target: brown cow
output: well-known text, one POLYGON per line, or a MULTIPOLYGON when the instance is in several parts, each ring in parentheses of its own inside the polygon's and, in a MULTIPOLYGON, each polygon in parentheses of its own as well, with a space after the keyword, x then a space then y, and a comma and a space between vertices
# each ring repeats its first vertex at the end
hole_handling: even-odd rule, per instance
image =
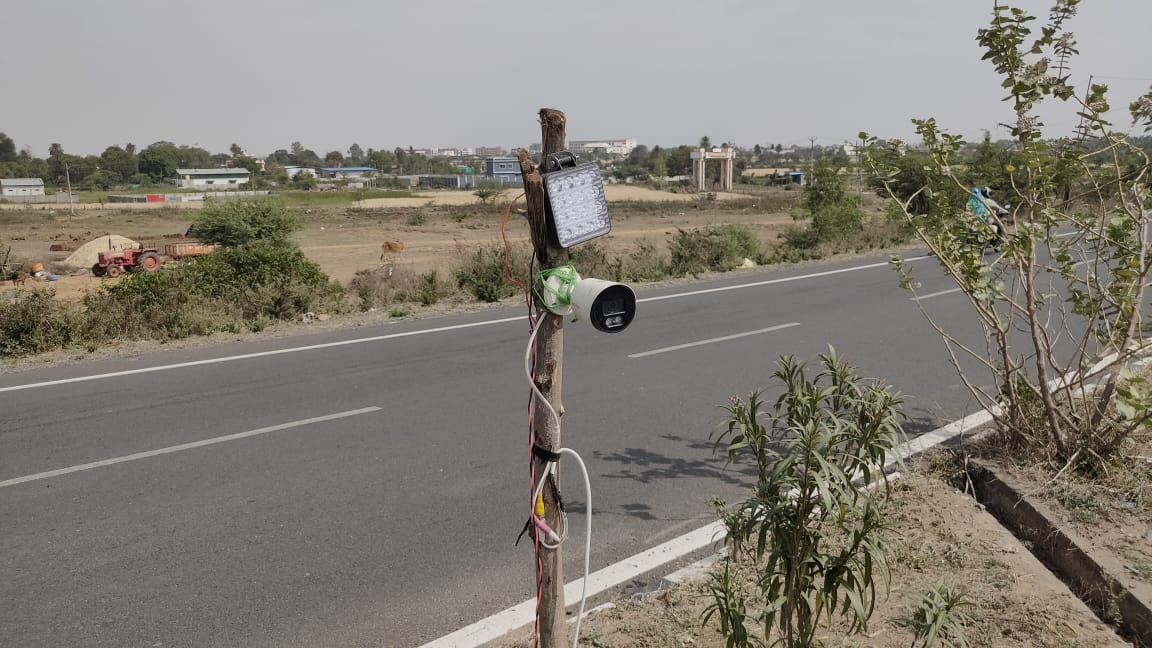
POLYGON ((26 281, 30 276, 27 272, 21 271, 12 273, 11 279, 13 286, 24 285, 26 281))
POLYGON ((386 241, 382 244, 380 260, 383 262, 388 254, 396 254, 398 258, 402 258, 405 247, 404 243, 398 240, 396 241, 386 241))

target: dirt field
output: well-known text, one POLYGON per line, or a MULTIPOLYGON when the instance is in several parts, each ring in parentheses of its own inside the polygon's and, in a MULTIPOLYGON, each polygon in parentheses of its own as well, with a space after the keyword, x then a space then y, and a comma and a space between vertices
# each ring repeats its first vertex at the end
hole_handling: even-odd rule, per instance
MULTIPOLYGON (((401 240, 406 249, 397 264, 419 272, 451 266, 463 248, 501 242, 500 226, 508 203, 519 194, 508 190, 496 203, 482 204, 468 191, 431 192, 418 198, 374 199, 349 206, 302 208, 306 225, 295 237, 307 256, 318 263, 332 278, 346 284, 358 270, 379 265, 382 241, 401 240)), ((67 250, 49 251, 53 244, 70 249, 104 234, 118 234, 157 248, 180 239, 196 213, 186 205, 178 208, 148 205, 117 205, 116 209, 80 209, 73 215, 58 206, 0 212, 0 254, 6 245, 12 246, 12 259, 29 264, 38 260, 61 277, 52 283, 61 299, 76 299, 102 281, 83 268, 68 270, 57 265, 71 253, 67 250)), ((774 239, 779 229, 793 221, 785 210, 767 214, 763 209, 728 209, 749 196, 718 194, 716 201, 703 202, 694 196, 623 185, 606 186, 613 217, 613 232, 599 241, 610 249, 624 250, 643 238, 661 243, 679 227, 694 227, 719 222, 744 222, 758 229, 765 240, 774 239)), ((508 236, 514 242, 527 242, 527 230, 523 216, 513 213, 509 219, 508 236)), ((0 296, 11 292, 11 286, 0 287, 0 296)))

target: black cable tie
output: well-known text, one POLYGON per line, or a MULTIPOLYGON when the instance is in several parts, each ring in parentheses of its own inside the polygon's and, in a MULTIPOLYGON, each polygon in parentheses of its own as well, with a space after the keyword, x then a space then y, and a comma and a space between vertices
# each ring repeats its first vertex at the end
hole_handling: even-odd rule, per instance
POLYGON ((530 517, 526 522, 524 527, 519 534, 516 539, 514 546, 518 546, 519 542, 525 534, 530 530, 532 526, 532 521, 530 517))
POLYGON ((549 451, 537 445, 533 444, 532 448, 532 452, 535 457, 543 461, 556 463, 560 460, 561 456, 559 453, 549 451))
POLYGON ((562 513, 564 510, 564 505, 559 488, 554 478, 554 475, 550 474, 549 477, 549 485, 551 489, 558 508, 562 513))

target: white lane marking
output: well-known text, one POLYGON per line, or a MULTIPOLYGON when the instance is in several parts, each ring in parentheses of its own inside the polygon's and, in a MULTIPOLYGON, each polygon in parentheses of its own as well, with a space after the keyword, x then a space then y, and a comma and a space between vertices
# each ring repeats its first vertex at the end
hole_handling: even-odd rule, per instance
POLYGON ((10 479, 0 482, 0 488, 107 466, 222 443, 282 430, 364 414, 381 410, 380 407, 373 406, 364 408, 300 420, 238 433, 127 455, 10 479))
POLYGON ((1070 232, 1062 233, 1054 236, 1056 238, 1065 238, 1075 236, 1081 233, 1078 231, 1074 231, 1070 232))
POLYGON ((959 292, 963 289, 958 287, 956 288, 950 289, 909 298, 913 301, 920 301, 943 295, 959 292))
MULTIPOLYGON (((333 342, 193 361, 99 374, 24 384, 0 388, 0 393, 126 376, 257 358, 380 341, 520 321, 525 321, 524 315, 464 324, 454 325, 333 342)), ((835 270, 769 280, 639 299, 638 302, 658 301, 795 281, 889 266, 889 261, 835 270)), ((911 262, 931 258, 931 256, 911 257, 904 262, 911 262)))
MULTIPOLYGON (((722 522, 715 522, 593 573, 588 578, 587 595, 591 597, 685 555, 704 548, 723 538, 724 528, 722 522)), ((533 598, 450 634, 425 644, 419 648, 471 648, 495 640, 533 621, 536 602, 533 598)), ((565 601, 578 601, 580 593, 580 580, 566 584, 564 592, 565 601)))
MULTIPOLYGON (((691 291, 655 297, 651 297, 637 300, 639 302, 646 302, 666 300, 698 295, 742 289, 802 280, 883 267, 892 267, 892 262, 883 262, 808 274, 714 288, 691 291)), ((926 255, 904 259, 905 263, 934 258, 930 255, 926 255)))
POLYGON ((321 349, 323 349, 435 333, 525 320, 524 316, 513 317, 472 323, 455 325, 398 333, 297 347, 200 360, 92 375, 4 387, 0 387, 0 393, 109 378, 221 363, 321 349))
MULTIPOLYGON (((589 576, 587 591, 589 598, 683 557, 724 540, 725 530, 722 522, 717 521, 602 569, 589 576)), ((440 638, 424 644, 419 648, 472 648, 504 637, 508 634, 532 623, 535 615, 536 599, 532 598, 440 638)), ((945 442, 956 436, 986 424, 993 419, 987 410, 981 410, 902 444, 896 447, 885 467, 891 467, 918 453, 945 442)), ((566 602, 579 601, 580 581, 575 580, 565 585, 564 594, 566 602)))
POLYGON ((716 343, 751 336, 798 326, 801 324, 797 322, 792 322, 784 324, 740 333, 662 348, 644 352, 628 355, 629 358, 640 358, 714 343, 716 343))

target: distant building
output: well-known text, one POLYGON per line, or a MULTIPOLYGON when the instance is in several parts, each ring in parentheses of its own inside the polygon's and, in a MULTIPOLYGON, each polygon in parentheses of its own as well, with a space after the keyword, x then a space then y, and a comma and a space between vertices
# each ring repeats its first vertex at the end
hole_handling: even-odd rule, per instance
POLYGON ((284 171, 289 178, 293 178, 302 173, 316 178, 318 174, 316 168, 307 167, 295 165, 284 166, 284 171))
POLYGON ((220 189, 235 189, 250 180, 250 172, 243 168, 211 168, 209 169, 176 169, 175 185, 182 188, 202 188, 215 190, 220 189))
POLYGON ((591 153, 602 153, 610 155, 627 156, 638 146, 638 141, 634 138, 626 139, 602 140, 569 140, 567 149, 574 154, 591 153))
POLYGON ((494 179, 506 184, 522 184, 522 177, 519 163, 517 158, 509 157, 490 157, 485 159, 485 177, 489 179, 494 179))
POLYGON ((345 180, 364 179, 374 176, 378 173, 377 169, 370 167, 330 167, 319 169, 323 178, 345 180))
POLYGON ((9 178, 7 179, 0 179, 0 198, 20 197, 31 196, 45 196, 43 179, 38 178, 9 178))

